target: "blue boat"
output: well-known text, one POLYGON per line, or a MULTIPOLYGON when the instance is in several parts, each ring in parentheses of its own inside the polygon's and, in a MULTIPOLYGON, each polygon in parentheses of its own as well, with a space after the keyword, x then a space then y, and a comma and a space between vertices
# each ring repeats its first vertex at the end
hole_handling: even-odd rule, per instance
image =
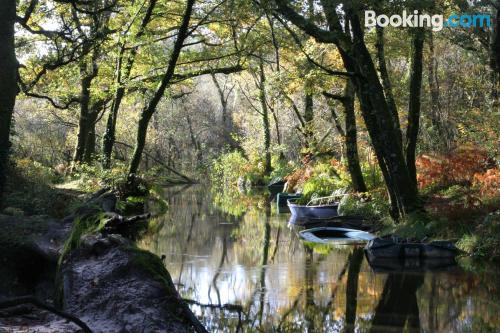
POLYGON ((322 203, 322 201, 326 201, 334 197, 322 197, 313 199, 305 205, 296 204, 295 201, 298 199, 288 199, 288 206, 292 215, 296 219, 302 219, 313 218, 326 219, 338 216, 338 210, 339 202, 337 201, 332 202, 328 203, 322 203))

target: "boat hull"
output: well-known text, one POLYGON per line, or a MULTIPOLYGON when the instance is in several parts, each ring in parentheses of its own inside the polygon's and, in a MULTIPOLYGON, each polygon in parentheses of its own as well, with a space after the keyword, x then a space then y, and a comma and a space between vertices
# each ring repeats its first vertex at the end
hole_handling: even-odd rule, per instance
POLYGON ((330 218, 338 216, 338 203, 323 205, 313 206, 299 205, 295 204, 288 200, 288 206, 292 215, 297 219, 305 219, 309 218, 324 219, 330 218))
POLYGON ((453 243, 444 241, 437 241, 426 243, 409 243, 397 242, 391 239, 376 238, 370 241, 365 248, 366 253, 369 260, 372 261, 383 258, 453 258, 458 254, 458 250, 453 243))

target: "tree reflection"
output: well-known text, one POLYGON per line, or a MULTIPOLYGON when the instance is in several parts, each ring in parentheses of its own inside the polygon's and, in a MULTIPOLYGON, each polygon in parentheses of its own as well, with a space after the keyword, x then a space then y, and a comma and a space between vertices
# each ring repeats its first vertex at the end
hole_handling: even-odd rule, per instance
POLYGON ((407 332, 420 332, 420 327, 419 311, 416 292, 424 282, 424 276, 421 274, 414 275, 410 274, 402 274, 390 273, 384 286, 381 298, 376 308, 370 332, 402 332, 406 329, 407 332))
POLYGON ((358 283, 361 266, 364 257, 363 248, 355 248, 352 253, 349 260, 349 265, 347 281, 346 290, 346 304, 345 323, 344 332, 349 333, 354 331, 355 327, 356 313, 357 303, 358 283))
POLYGON ((209 330, 215 332, 301 332, 410 332, 419 330, 431 332, 494 332, 500 325, 498 318, 498 270, 485 270, 484 274, 457 271, 434 273, 419 274, 379 274, 374 272, 364 260, 363 249, 350 246, 312 245, 302 241, 296 232, 285 227, 288 216, 274 214, 264 197, 252 197, 252 202, 240 200, 245 206, 244 214, 235 217, 213 205, 204 188, 193 189, 168 196, 171 208, 162 218, 162 226, 156 234, 148 234, 141 244, 160 255, 166 254, 165 264, 178 282, 179 291, 209 330))

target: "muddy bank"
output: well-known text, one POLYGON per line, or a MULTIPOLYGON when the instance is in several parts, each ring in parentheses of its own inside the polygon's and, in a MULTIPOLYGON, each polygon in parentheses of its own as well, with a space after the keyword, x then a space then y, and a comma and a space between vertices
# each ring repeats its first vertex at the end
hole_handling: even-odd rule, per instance
POLYGON ((133 242, 120 235, 130 231, 130 225, 143 222, 146 215, 125 218, 116 211, 117 197, 109 191, 100 191, 68 217, 62 220, 52 219, 46 216, 20 217, 0 215, 1 232, 0 237, 1 264, 0 271, 0 331, 19 332, 82 332, 81 328, 51 311, 32 304, 10 305, 4 302, 24 296, 32 296, 44 304, 79 319, 89 327, 92 332, 201 332, 205 331, 179 296, 161 259, 150 253, 137 249, 133 242))

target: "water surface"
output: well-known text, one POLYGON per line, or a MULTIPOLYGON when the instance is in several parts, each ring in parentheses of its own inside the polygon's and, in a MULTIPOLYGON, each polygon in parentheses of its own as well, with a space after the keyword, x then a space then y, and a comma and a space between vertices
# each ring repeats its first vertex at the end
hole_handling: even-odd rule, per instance
POLYGON ((204 186, 200 185, 181 190, 177 188, 165 189, 164 198, 169 204, 169 211, 158 219, 158 231, 141 240, 138 245, 160 255, 166 255, 165 263, 182 297, 189 300, 193 311, 210 332, 500 332, 500 305, 498 271, 490 267, 474 273, 459 267, 435 272, 375 272, 367 262, 360 245, 316 246, 305 243, 298 237, 297 230, 288 227, 289 214, 278 214, 264 196, 242 197, 213 194, 204 186))

